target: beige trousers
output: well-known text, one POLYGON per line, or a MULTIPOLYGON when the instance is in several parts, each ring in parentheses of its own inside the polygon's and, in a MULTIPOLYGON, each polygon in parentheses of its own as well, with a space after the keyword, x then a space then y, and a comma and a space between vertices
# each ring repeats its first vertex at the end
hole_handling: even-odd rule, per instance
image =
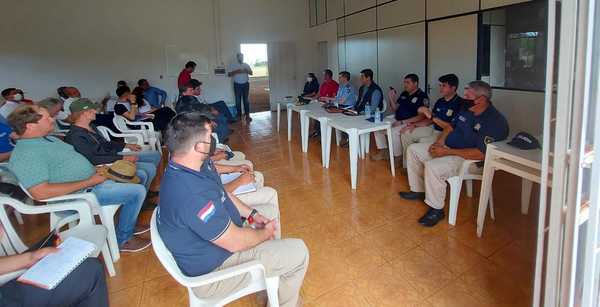
POLYGON ((407 167, 410 189, 414 192, 425 192, 425 203, 431 207, 437 209, 443 209, 445 204, 446 186, 446 179, 458 175, 464 159, 458 156, 446 156, 438 158, 433 158, 429 153, 429 148, 432 143, 416 143, 409 146, 407 153, 407 167))
MULTIPOLYGON (((309 253, 307 248, 303 241, 299 239, 284 239, 282 240, 272 240, 266 241, 250 249, 240 252, 235 253, 231 256, 219 267, 215 271, 221 270, 251 261, 256 260, 262 263, 265 268, 267 277, 279 276, 279 287, 278 292, 279 302, 281 307, 296 307, 299 300, 299 294, 308 265, 309 261, 309 253)), ((245 286, 250 281, 250 276, 245 274, 193 289, 194 293, 199 297, 208 297, 218 295, 223 295, 237 290, 245 286)))
MULTIPOLYGON (((402 147, 402 149, 406 151, 412 144, 421 142, 425 142, 431 138, 432 136, 437 137, 440 132, 434 129, 432 125, 424 127, 418 127, 410 132, 405 132, 400 135, 402 147)), ((406 152, 402 152, 403 160, 403 167, 406 168, 407 164, 406 152)), ((435 139, 430 141, 435 142, 435 139)))

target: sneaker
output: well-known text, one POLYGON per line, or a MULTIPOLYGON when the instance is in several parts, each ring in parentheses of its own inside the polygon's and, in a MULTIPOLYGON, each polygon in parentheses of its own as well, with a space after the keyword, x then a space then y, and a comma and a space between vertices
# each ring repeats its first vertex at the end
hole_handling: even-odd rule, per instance
POLYGON ((120 250, 122 252, 138 252, 143 250, 147 248, 151 245, 151 241, 147 239, 143 239, 138 237, 133 237, 127 241, 123 244, 121 245, 120 250))
POLYGON ((388 149, 380 149, 378 153, 370 156, 371 160, 376 161, 385 160, 389 160, 389 153, 388 149))
POLYGON ((434 226, 441 220, 445 217, 444 210, 442 209, 435 209, 431 208, 420 220, 419 218, 419 223, 424 226, 427 227, 432 227, 434 226))
POLYGON ((423 192, 417 192, 409 191, 407 192, 401 192, 399 193, 400 197, 401 197, 406 200, 424 200, 425 198, 425 193, 423 192))
POLYGON ((136 225, 134 229, 134 235, 139 235, 148 232, 150 229, 149 225, 136 225))

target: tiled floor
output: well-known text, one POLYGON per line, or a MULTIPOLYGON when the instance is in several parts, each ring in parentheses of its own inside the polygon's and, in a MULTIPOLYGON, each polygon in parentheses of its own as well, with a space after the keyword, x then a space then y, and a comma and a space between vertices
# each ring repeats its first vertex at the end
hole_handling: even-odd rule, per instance
MULTIPOLYGON (((252 115, 256 119, 248 125, 236 125, 230 146, 245 153, 265 175, 266 184, 277 189, 279 194, 284 237, 296 237, 304 239, 311 253, 310 265, 302 290, 305 306, 527 306, 531 300, 535 243, 536 202, 532 199, 532 207, 528 216, 520 215, 520 180, 500 172, 495 179, 496 222, 487 219, 483 239, 475 235, 476 198, 461 197, 457 226, 453 227, 444 222, 433 228, 424 228, 415 221, 427 210, 423 203, 402 201, 396 193, 407 189, 407 178, 399 172, 396 178, 391 177, 388 163, 359 160, 359 180, 356 192, 350 189, 347 149, 332 148, 330 170, 322 169, 320 158, 320 144, 312 139, 307 154, 302 154, 299 143, 298 126, 294 127, 293 141, 288 143, 283 120, 281 133, 277 134, 271 112, 252 115)), ((187 306, 187 291, 176 283, 161 266, 151 250, 136 254, 123 254, 116 266, 118 276, 108 278, 111 306, 187 306)), ((30 227, 46 222, 42 217, 27 218, 26 237, 34 238, 45 232, 47 226, 30 227)), ((231 304, 231 306, 256 306, 254 296, 249 296, 231 304)), ((150 212, 143 212, 142 221, 149 221, 150 212)))

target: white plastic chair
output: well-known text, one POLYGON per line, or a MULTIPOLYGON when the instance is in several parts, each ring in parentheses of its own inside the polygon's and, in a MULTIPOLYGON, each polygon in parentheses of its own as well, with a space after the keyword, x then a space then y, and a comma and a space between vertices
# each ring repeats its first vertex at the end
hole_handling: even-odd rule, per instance
POLYGON ((170 252, 160 237, 157 227, 157 213, 159 208, 154 210, 151 220, 151 233, 152 247, 160 262, 174 279, 179 283, 188 289, 189 303, 190 307, 211 306, 222 306, 249 294, 264 290, 267 291, 270 307, 279 307, 278 298, 279 277, 266 277, 264 267, 259 261, 252 261, 219 271, 215 271, 198 277, 189 277, 184 275, 179 268, 170 252), (216 282, 244 274, 250 274, 251 278, 250 282, 244 287, 223 297, 198 298, 193 291, 192 288, 203 286, 216 282))
MULTIPOLYGON (((459 175, 451 177, 446 180, 450 186, 450 195, 449 206, 448 223, 452 225, 456 225, 457 212, 462 185, 462 181, 466 181, 467 193, 467 197, 472 197, 473 189, 472 180, 482 180, 482 173, 473 173, 469 172, 470 166, 481 161, 475 160, 465 160, 462 165, 459 171, 459 175)), ((490 206, 490 217, 495 220, 495 217, 492 192, 490 192, 489 204, 490 206)))
MULTIPOLYGON (((117 262, 120 258, 120 252, 116 236, 116 232, 114 222, 114 216, 121 205, 122 204, 118 204, 103 206, 100 205, 95 195, 96 194, 91 193, 75 193, 37 201, 47 203, 47 206, 53 206, 57 204, 61 204, 66 202, 79 201, 88 205, 93 215, 98 215, 100 218, 101 224, 105 226, 108 232, 107 239, 108 245, 110 248, 110 253, 113 262, 117 262)), ((75 227, 76 223, 74 223, 82 218, 77 214, 73 212, 63 212, 53 213, 50 213, 50 230, 54 229, 59 226, 67 224, 71 227, 75 227)), ((26 188, 25 189, 19 182, 19 185, 24 192, 32 199, 34 199, 26 188)))
MULTIPOLYGON (((18 186, 18 181, 14 175, 10 171, 8 167, 8 163, 4 162, 0 162, 0 182, 8 183, 13 185, 18 186)), ((21 214, 17 211, 13 209, 13 213, 18 223, 18 224, 23 225, 24 221, 21 214)), ((27 201, 27 204, 32 205, 33 205, 33 201, 30 197, 27 201)))
POLYGON ((138 134, 142 136, 145 143, 151 144, 156 151, 161 151, 160 134, 154 130, 154 125, 150 122, 133 122, 124 117, 120 115, 115 114, 113 117, 113 123, 120 132, 124 134, 138 134), (138 130, 130 129, 128 126, 138 126, 141 128, 138 130))
POLYGON ((154 150, 155 146, 144 143, 142 135, 138 133, 136 134, 130 133, 132 134, 126 133, 128 134, 122 133, 117 133, 113 131, 109 128, 104 126, 98 126, 96 127, 105 140, 109 141, 111 140, 111 136, 117 138, 123 138, 127 144, 136 144, 142 147, 142 150, 154 150))
MULTIPOLYGON (((106 240, 107 231, 104 226, 94 224, 91 212, 88 206, 82 201, 77 200, 66 203, 57 204, 52 206, 38 206, 28 205, 14 199, 0 195, 0 225, 4 230, 4 234, 0 234, 0 256, 8 256, 22 253, 29 248, 22 241, 13 227, 6 213, 5 206, 10 207, 23 214, 35 214, 56 213, 66 211, 76 211, 81 218, 78 225, 65 231, 59 233, 61 238, 76 237, 96 244, 96 249, 92 256, 96 257, 101 253, 110 276, 115 276, 115 270, 111 260, 110 253, 106 240)), ((26 270, 15 271, 0 276, 0 286, 19 276, 26 270)))

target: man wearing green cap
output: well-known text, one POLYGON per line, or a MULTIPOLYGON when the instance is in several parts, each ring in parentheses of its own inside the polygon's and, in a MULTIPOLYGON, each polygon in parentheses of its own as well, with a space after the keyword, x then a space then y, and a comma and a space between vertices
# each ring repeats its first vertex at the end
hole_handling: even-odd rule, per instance
POLYGON ((125 160, 136 163, 137 168, 136 175, 141 178, 141 183, 148 189, 152 181, 156 174, 157 167, 160 160, 160 154, 155 151, 140 152, 140 146, 132 144, 125 144, 106 140, 92 123, 96 117, 98 105, 86 98, 81 98, 70 104, 71 117, 73 124, 65 137, 65 141, 73 146, 75 150, 84 156, 94 165, 111 164, 118 160, 125 160), (128 155, 126 156, 118 154, 126 148, 139 153, 135 155, 128 155))

